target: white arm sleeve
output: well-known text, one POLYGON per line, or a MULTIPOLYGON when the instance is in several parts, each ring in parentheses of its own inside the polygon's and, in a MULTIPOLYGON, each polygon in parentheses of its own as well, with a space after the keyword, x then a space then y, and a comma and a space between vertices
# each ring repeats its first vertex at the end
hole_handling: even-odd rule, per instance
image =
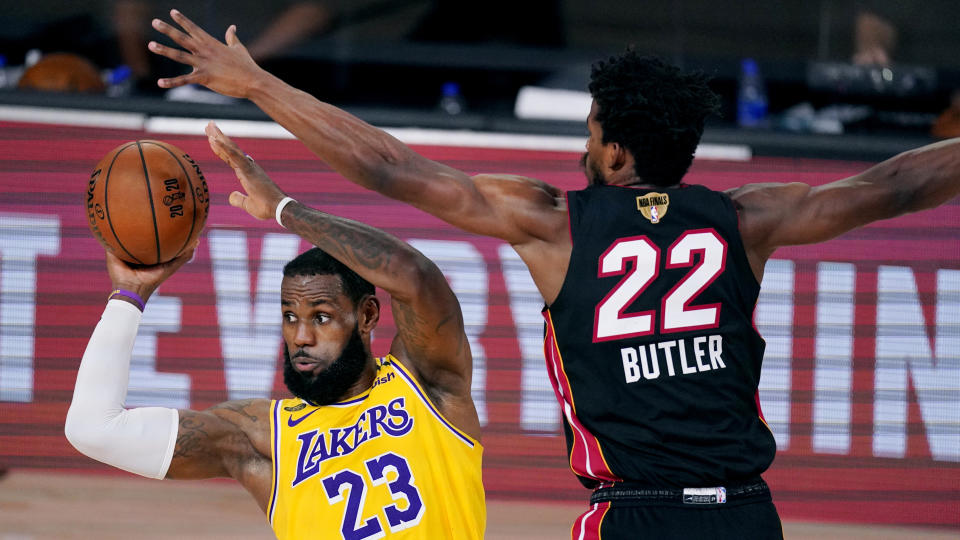
POLYGON ((73 399, 66 418, 65 433, 68 440, 78 451, 94 459, 118 468, 147 477, 161 479, 165 477, 172 458, 178 431, 178 410, 153 406, 126 410, 124 406, 129 380, 129 369, 133 346, 142 314, 136 307, 122 300, 110 300, 90 339, 79 368, 73 399))

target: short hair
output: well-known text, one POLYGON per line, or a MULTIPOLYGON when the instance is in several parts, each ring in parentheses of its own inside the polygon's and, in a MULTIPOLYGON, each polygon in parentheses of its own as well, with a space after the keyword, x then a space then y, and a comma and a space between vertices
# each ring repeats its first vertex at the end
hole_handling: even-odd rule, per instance
POLYGON ((708 115, 719 111, 720 99, 708 86, 708 78, 700 72, 685 72, 652 56, 642 56, 631 48, 620 55, 596 62, 592 67, 589 90, 597 105, 596 121, 602 126, 604 144, 616 142, 626 148, 634 156, 636 173, 645 183, 666 186, 678 184, 690 167, 708 115))
POLYGON ((340 277, 344 292, 356 306, 366 296, 375 294, 375 287, 351 269, 321 249, 315 247, 306 251, 290 261, 284 266, 283 275, 287 277, 322 275, 335 275, 340 277))

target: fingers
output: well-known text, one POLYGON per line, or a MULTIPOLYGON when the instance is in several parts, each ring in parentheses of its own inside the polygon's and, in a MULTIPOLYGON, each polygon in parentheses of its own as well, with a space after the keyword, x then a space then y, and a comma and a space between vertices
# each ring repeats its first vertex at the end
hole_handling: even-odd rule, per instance
POLYGON ((244 209, 245 211, 245 204, 248 197, 242 193, 237 191, 233 191, 229 196, 229 204, 234 207, 244 209))
POLYGON ((176 43, 181 46, 192 51, 196 49, 196 44, 192 37, 186 34, 162 20, 158 19, 153 19, 151 23, 154 29, 167 36, 176 43))
POLYGON ((180 63, 196 67, 196 60, 195 56, 186 50, 173 48, 152 41, 148 43, 149 50, 161 56, 163 56, 180 63))
POLYGON ((211 139, 215 134, 223 132, 219 128, 214 121, 209 121, 204 130, 206 135, 211 139))
POLYGON ((193 54, 197 49, 197 43, 193 38, 161 20, 155 18, 151 24, 156 30, 167 36, 186 50, 169 47, 153 41, 148 43, 148 47, 151 52, 183 64, 194 67, 194 71, 188 74, 177 77, 160 79, 156 82, 160 88, 174 88, 199 82, 196 78, 196 69, 199 59, 193 54))
POLYGON ((185 30, 189 35, 199 39, 212 39, 212 37, 192 21, 176 9, 172 9, 170 12, 171 18, 185 30))
POLYGON ((230 25, 227 30, 225 36, 225 41, 227 45, 231 46, 236 45, 240 43, 236 33, 236 25, 230 25))
POLYGON ((217 127, 215 123, 211 121, 205 128, 205 132, 208 137, 208 141, 213 151, 224 161, 233 168, 236 169, 245 165, 244 154, 236 144, 217 127))
POLYGON ((190 252, 190 257, 186 264, 191 264, 196 257, 196 250, 200 242, 200 237, 198 237, 187 250, 190 252))
POLYGON ((158 266, 163 267, 168 270, 175 270, 184 265, 190 262, 195 258, 196 250, 202 238, 198 237, 174 258, 158 266))
POLYGON ((219 145, 229 148, 231 146, 236 147, 232 140, 221 131, 214 121, 210 121, 205 128, 205 132, 211 142, 215 142, 219 145))
POLYGON ((258 167, 252 158, 247 154, 231 139, 220 130, 212 120, 205 129, 209 143, 213 151, 224 161, 239 174, 242 172, 250 175, 258 167))
POLYGON ((195 73, 192 73, 172 78, 166 78, 158 79, 157 83, 160 88, 173 88, 196 83, 200 83, 195 73))
POLYGON ((205 129, 209 143, 214 152, 233 169, 242 187, 250 196, 240 191, 235 191, 230 194, 228 200, 231 206, 242 209, 252 216, 258 219, 267 219, 273 215, 272 206, 265 204, 265 201, 275 197, 277 201, 283 198, 283 194, 279 189, 252 158, 243 152, 238 145, 220 131, 214 122, 209 122, 205 129))
POLYGON ((164 264, 170 266, 177 268, 185 264, 193 259, 196 248, 199 242, 199 237, 192 245, 182 251, 178 256, 164 264))
POLYGON ((207 124, 204 131, 208 138, 208 143, 213 151, 220 159, 229 164, 229 154, 224 151, 223 147, 217 135, 222 135, 222 133, 213 121, 212 121, 207 124))

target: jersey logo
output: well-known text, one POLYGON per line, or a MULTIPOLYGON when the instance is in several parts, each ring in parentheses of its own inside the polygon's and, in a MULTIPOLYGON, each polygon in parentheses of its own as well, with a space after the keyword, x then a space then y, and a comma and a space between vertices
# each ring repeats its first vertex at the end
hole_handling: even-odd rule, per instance
POLYGON ((636 197, 637 209, 647 219, 654 224, 659 223, 663 218, 667 212, 669 204, 669 195, 655 192, 650 192, 643 196, 636 197))
POLYGON ((284 407, 284 410, 290 412, 295 412, 304 409, 307 405, 304 403, 299 403, 298 405, 292 406, 284 407))
POLYGON ((362 412, 355 424, 325 430, 315 429, 297 435, 300 446, 295 479, 291 482, 291 488, 295 486, 319 473, 323 462, 329 459, 350 454, 365 443, 385 435, 393 437, 402 437, 410 432, 414 424, 414 418, 406 409, 405 398, 399 396, 386 405, 377 405, 362 412))
POLYGON ((294 427, 311 415, 321 409, 315 409, 294 420, 292 413, 288 418, 288 422, 287 423, 290 428, 294 427))

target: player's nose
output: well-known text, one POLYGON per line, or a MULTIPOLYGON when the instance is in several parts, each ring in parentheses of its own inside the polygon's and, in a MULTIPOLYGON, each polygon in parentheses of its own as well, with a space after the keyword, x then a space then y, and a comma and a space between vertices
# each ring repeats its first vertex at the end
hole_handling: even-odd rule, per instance
POLYGON ((300 347, 314 345, 316 342, 314 334, 308 324, 301 322, 296 325, 296 331, 294 337, 294 344, 300 347))

